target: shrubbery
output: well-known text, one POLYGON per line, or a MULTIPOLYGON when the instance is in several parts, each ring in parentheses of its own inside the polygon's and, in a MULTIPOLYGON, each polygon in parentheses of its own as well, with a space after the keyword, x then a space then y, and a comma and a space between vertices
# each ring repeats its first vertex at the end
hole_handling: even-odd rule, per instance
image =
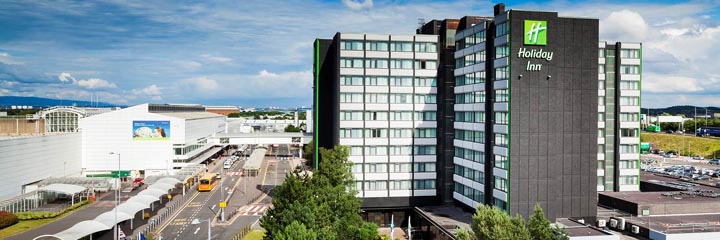
POLYGON ((78 208, 85 205, 89 203, 89 202, 90 201, 87 200, 79 202, 71 206, 58 212, 49 212, 45 211, 31 212, 20 212, 16 213, 18 219, 21 220, 35 220, 40 219, 53 218, 78 208))
POLYGON ((16 224, 19 220, 17 216, 15 214, 5 211, 0 211, 0 229, 16 224))

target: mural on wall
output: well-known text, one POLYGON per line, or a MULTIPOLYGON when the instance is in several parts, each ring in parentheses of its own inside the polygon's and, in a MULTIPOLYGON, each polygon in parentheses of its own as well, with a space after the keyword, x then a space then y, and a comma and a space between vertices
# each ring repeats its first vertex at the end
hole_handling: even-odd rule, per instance
POLYGON ((133 134, 132 136, 134 141, 162 140, 170 140, 170 121, 133 121, 133 134))

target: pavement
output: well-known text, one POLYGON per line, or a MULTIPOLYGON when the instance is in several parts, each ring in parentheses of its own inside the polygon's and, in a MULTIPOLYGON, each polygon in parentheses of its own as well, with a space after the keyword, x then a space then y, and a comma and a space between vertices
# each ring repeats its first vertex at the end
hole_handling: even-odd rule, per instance
MULTIPOLYGON (((291 160, 277 160, 270 151, 267 155, 263 160, 261 173, 254 177, 241 176, 243 161, 238 161, 229 169, 223 173, 222 188, 225 192, 221 195, 220 184, 209 192, 199 193, 188 201, 190 202, 179 209, 176 215, 167 220, 167 225, 158 227, 155 232, 166 240, 201 239, 207 237, 207 222, 195 225, 190 224, 193 219, 211 220, 211 239, 229 239, 236 235, 243 228, 251 224, 253 228, 259 228, 259 220, 266 211, 270 209, 271 201, 270 190, 284 180, 285 173, 291 171, 291 160), (223 199, 227 199, 226 218, 225 222, 218 220, 219 202, 223 199)), ((217 162, 222 163, 225 158, 217 162)), ((220 167, 223 164, 215 164, 220 167)))

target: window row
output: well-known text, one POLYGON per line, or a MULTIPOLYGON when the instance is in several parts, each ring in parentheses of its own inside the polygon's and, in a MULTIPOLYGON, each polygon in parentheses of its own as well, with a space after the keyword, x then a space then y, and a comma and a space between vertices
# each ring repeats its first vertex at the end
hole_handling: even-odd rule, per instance
POLYGON ((483 164, 485 163, 485 159, 484 152, 470 149, 467 149, 459 147, 455 147, 455 149, 454 156, 460 158, 479 163, 483 164))
POLYGON ((373 112, 351 111, 340 111, 340 121, 361 121, 366 120, 370 121, 377 120, 405 121, 436 121, 437 112, 433 111, 422 112, 402 111, 380 112, 373 112))
POLYGON ((414 78, 410 77, 396 77, 374 76, 344 76, 340 76, 340 85, 349 86, 360 86, 364 85, 371 86, 406 86, 410 87, 414 86, 419 87, 437 87, 437 82, 436 78, 426 77, 418 77, 414 78))
POLYGON ((460 140, 479 143, 485 143, 485 132, 483 131, 476 131, 468 130, 456 129, 455 132, 455 139, 460 140))
POLYGON ((466 75, 456 76, 455 79, 456 86, 468 85, 472 84, 483 83, 486 81, 486 73, 483 71, 479 72, 477 72, 465 74, 466 75))
POLYGON ((621 154, 628 153, 639 153, 639 146, 636 144, 622 144, 618 147, 620 148, 620 152, 621 154))
POLYGON ((509 113, 507 112, 495 112, 495 124, 507 125, 509 122, 509 113))
POLYGON ((639 106, 639 97, 621 97, 619 98, 620 106, 639 106))
POLYGON ((484 177, 485 179, 484 173, 483 171, 479 171, 471 168, 465 167, 461 165, 455 165, 454 170, 455 175, 461 176, 463 177, 482 184, 485 184, 484 177))
POLYGON ((412 137, 419 138, 436 138, 436 128, 418 128, 414 129, 414 135, 410 136, 413 132, 412 129, 397 129, 375 128, 370 129, 366 128, 365 129, 357 128, 349 129, 341 128, 339 134, 340 138, 363 138, 363 136, 366 138, 387 138, 388 136, 391 138, 408 138, 412 137))
POLYGON ((472 54, 466 55, 462 57, 458 58, 455 59, 455 68, 459 68, 476 64, 480 64, 485 62, 486 60, 486 53, 485 51, 481 51, 472 54))
POLYGON ((635 75, 639 74, 640 68, 638 65, 621 65, 620 68, 620 73, 623 74, 633 74, 635 75))
POLYGON ((486 95, 485 91, 478 91, 474 92, 470 92, 460 93, 455 94, 455 104, 461 104, 480 103, 484 103, 486 95))
POLYGON ((507 179, 495 176, 493 176, 495 185, 494 186, 495 189, 505 192, 507 192, 509 184, 507 179))
POLYGON ((508 169, 508 160, 506 156, 498 155, 494 155, 494 167, 500 168, 503 169, 508 169))
POLYGON ((340 93, 340 103, 382 103, 405 104, 437 104, 437 94, 420 94, 398 93, 393 93, 389 94, 385 93, 340 93))
POLYGON ((510 52, 510 49, 508 45, 506 44, 504 45, 496 46, 495 49, 495 59, 498 59, 503 58, 509 56, 510 52))
POLYGON ((437 43, 425 42, 415 42, 417 43, 409 42, 398 42, 376 41, 348 40, 340 41, 340 50, 355 50, 359 51, 363 50, 374 51, 386 51, 411 52, 414 50, 416 52, 437 52, 437 43), (413 49, 413 45, 416 47, 413 49))
POLYGON ((638 167, 638 160, 620 160, 619 163, 619 168, 622 169, 637 169, 638 167))
POLYGON ((640 121, 640 117, 638 113, 620 113, 619 118, 621 122, 638 122, 640 121))
POLYGON ((495 68, 495 81, 497 81, 508 80, 509 78, 509 68, 510 67, 507 66, 503 67, 495 68))
POLYGON ((400 59, 365 59, 364 61, 360 58, 340 58, 340 68, 357 68, 388 69, 386 68, 395 69, 437 69, 437 61, 433 60, 422 60, 400 59))
POLYGON ((455 122, 463 122, 480 123, 484 123, 485 121, 485 112, 478 111, 476 112, 456 111, 455 114, 455 122))
POLYGON ((494 136, 494 145, 497 146, 503 147, 507 147, 509 142, 509 138, 507 134, 501 133, 495 133, 494 136))
POLYGON ((474 34, 465 37, 456 41, 456 49, 461 50, 468 47, 475 46, 473 45, 484 43, 486 40, 486 33, 485 31, 481 31, 474 34))
POLYGON ((416 173, 425 172, 436 172, 436 163, 432 162, 433 163, 413 163, 415 164, 407 163, 377 163, 353 164, 351 168, 353 173, 393 173, 410 173, 410 166, 413 166, 412 172, 416 173))
MULTIPOLYGON (((360 191, 360 190, 371 191, 394 190, 411 190, 410 185, 411 180, 392 180, 390 181, 359 181, 355 182, 354 189, 360 191)), ((435 180, 414 180, 413 183, 412 189, 417 190, 431 189, 435 189, 435 180)))
POLYGON ((462 195, 471 199, 476 202, 481 203, 485 202, 484 201, 484 194, 483 192, 456 182, 454 191, 462 195))
POLYGON ((620 53, 621 58, 626 59, 639 59, 640 57, 640 53, 639 49, 622 49, 621 48, 620 53))

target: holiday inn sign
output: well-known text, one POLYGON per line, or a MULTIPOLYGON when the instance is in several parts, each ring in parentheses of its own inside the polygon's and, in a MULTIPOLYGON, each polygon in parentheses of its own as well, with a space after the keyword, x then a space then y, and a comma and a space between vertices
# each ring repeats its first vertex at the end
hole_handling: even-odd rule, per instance
POLYGON ((524 44, 527 45, 543 45, 543 46, 547 44, 547 21, 531 20, 524 20, 524 44))

